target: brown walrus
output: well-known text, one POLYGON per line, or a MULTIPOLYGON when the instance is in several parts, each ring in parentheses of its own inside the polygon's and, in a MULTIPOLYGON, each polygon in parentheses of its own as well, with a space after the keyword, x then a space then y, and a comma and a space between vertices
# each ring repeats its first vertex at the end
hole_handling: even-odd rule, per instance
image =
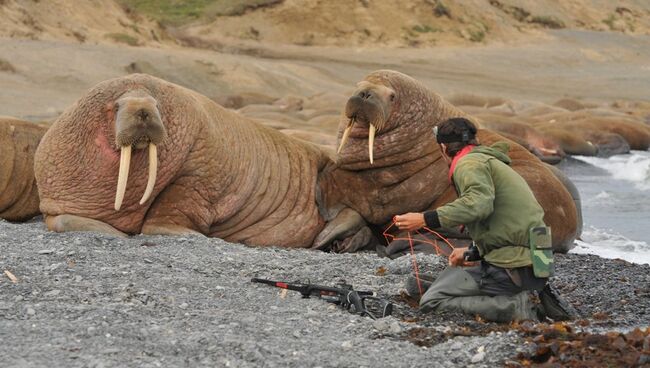
MULTIPOLYGON (((147 75, 137 74, 101 82, 61 115, 44 137, 36 153, 35 171, 41 200, 41 206, 48 228, 55 231, 91 230, 121 235, 125 233, 166 234, 198 233, 252 245, 276 245, 290 247, 309 247, 326 225, 316 202, 319 174, 331 159, 314 145, 292 138, 220 106, 198 93, 147 75)), ((360 219, 348 210, 345 215, 360 219)), ((338 234, 331 226, 326 232, 338 234)))
POLYGON ((533 127, 524 123, 519 122, 518 119, 489 114, 482 114, 480 115, 475 115, 480 122, 483 128, 492 130, 512 140, 521 145, 543 161, 549 163, 556 163, 564 157, 565 153, 556 141, 548 137, 533 127))
POLYGON ((566 154, 572 155, 595 156, 598 152, 598 147, 580 134, 572 132, 564 127, 557 124, 543 124, 535 125, 535 128, 548 136, 552 137, 560 146, 566 154))
POLYGON ((472 94, 464 93, 457 93, 448 97, 447 101, 453 105, 458 107, 465 106, 471 106, 487 108, 506 104, 510 101, 500 97, 492 97, 480 96, 472 94))
POLYGON ((601 112, 590 110, 579 111, 559 114, 552 114, 541 117, 538 121, 533 120, 533 125, 539 130, 551 135, 562 144, 568 154, 590 154, 589 148, 584 144, 590 142, 594 146, 591 150, 598 150, 592 154, 600 154, 600 152, 606 152, 610 154, 622 153, 629 149, 646 150, 650 147, 650 129, 642 122, 632 117, 611 115, 607 116, 597 115, 601 112))
MULTIPOLYGON (((322 186, 330 186, 322 190, 321 203, 343 203, 361 214, 365 220, 374 225, 384 225, 396 214, 426 210, 438 206, 451 199, 442 195, 453 191, 447 176, 448 168, 432 135, 431 128, 451 117, 467 116, 414 79, 398 72, 387 70, 372 72, 360 84, 346 106, 345 117, 339 125, 340 144, 337 169, 323 172, 322 186)), ((574 239, 579 235, 578 213, 574 200, 560 180, 538 159, 522 147, 512 142, 509 155, 513 161, 511 166, 527 181, 545 212, 545 222, 553 228, 553 246, 556 251, 565 252, 572 248, 574 239)), ((496 133, 480 130, 477 138, 485 145, 504 139, 496 133)))
POLYGON ((33 123, 9 117, 0 117, 0 218, 12 221, 24 221, 39 214, 39 198, 33 169, 35 152, 39 142, 47 129, 46 125, 33 123))

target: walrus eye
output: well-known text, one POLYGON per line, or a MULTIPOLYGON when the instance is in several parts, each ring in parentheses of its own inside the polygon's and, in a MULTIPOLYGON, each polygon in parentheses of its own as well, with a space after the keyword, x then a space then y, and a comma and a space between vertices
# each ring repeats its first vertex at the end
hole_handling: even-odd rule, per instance
POLYGON ((395 93, 391 93, 390 96, 390 101, 393 102, 394 102, 395 98, 395 93))

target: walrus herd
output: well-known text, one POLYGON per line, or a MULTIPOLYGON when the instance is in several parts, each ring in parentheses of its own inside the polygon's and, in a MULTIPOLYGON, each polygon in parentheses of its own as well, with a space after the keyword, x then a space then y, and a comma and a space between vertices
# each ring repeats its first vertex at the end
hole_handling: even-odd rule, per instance
MULTIPOLYGON (((200 234, 256 246, 277 246, 352 251, 385 245, 379 235, 395 214, 431 209, 454 199, 454 192, 447 178, 447 169, 430 129, 448 118, 462 116, 475 121, 481 128, 478 139, 484 144, 507 140, 513 167, 529 184, 546 213, 545 221, 553 228, 554 250, 566 253, 583 229, 578 191, 562 173, 541 161, 555 162, 566 154, 617 153, 650 147, 650 129, 635 116, 635 106, 620 107, 634 112, 602 112, 596 117, 585 112, 586 107, 574 101, 562 101, 555 107, 521 106, 501 98, 482 99, 471 95, 453 97, 456 107, 414 79, 398 72, 381 69, 366 76, 336 113, 329 104, 308 114, 302 127, 298 115, 280 120, 264 116, 302 110, 301 98, 288 98, 270 108, 259 105, 237 113, 196 92, 145 74, 135 74, 102 82, 87 92, 49 127, 8 118, 0 118, 0 218, 20 222, 41 213, 51 231, 96 231, 121 236, 136 234, 200 234), (318 124, 339 125, 337 138, 326 135, 318 124)), ((341 98, 324 96, 338 103, 341 98)))

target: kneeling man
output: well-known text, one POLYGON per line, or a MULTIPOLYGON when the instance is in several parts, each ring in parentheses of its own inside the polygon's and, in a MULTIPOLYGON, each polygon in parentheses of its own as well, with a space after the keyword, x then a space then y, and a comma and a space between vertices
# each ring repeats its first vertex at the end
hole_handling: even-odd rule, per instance
POLYGON ((509 166, 508 145, 503 141, 488 147, 480 146, 476 138, 477 129, 468 119, 454 118, 441 123, 434 131, 444 157, 450 165, 449 177, 459 195, 456 200, 434 210, 421 213, 408 213, 396 217, 397 226, 402 230, 414 231, 424 226, 431 228, 451 228, 462 225, 468 230, 473 242, 469 248, 455 248, 449 258, 449 267, 438 276, 430 285, 420 300, 420 306, 423 311, 460 311, 473 315, 478 315, 487 320, 501 322, 549 317, 556 320, 569 318, 568 306, 555 296, 546 282, 553 271, 550 228, 546 227, 543 220, 544 212, 525 180, 509 166), (542 301, 541 305, 531 300, 537 291, 542 301), (464 267, 468 261, 477 261, 481 262, 478 266, 464 267))

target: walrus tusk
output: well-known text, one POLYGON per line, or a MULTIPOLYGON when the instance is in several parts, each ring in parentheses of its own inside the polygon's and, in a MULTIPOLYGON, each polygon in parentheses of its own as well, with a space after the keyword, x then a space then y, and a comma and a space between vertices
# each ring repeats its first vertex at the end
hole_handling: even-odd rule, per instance
POLYGON ((374 160, 374 141, 376 129, 374 125, 370 123, 369 127, 368 140, 369 147, 368 145, 370 163, 373 164, 374 160))
POLYGON ((115 202, 115 210, 118 211, 120 210, 125 193, 128 178, 130 162, 131 158, 131 145, 121 147, 121 154, 119 170, 117 188, 115 202))
POLYGON ((338 147, 337 153, 340 153, 349 136, 351 130, 354 124, 354 119, 351 119, 344 131, 339 148, 338 147))
POLYGON ((155 144, 151 143, 149 145, 149 173, 147 185, 144 193, 139 203, 141 205, 145 203, 150 197, 154 187, 156 181, 157 173, 157 162, 158 164, 157 155, 157 148, 155 144))

